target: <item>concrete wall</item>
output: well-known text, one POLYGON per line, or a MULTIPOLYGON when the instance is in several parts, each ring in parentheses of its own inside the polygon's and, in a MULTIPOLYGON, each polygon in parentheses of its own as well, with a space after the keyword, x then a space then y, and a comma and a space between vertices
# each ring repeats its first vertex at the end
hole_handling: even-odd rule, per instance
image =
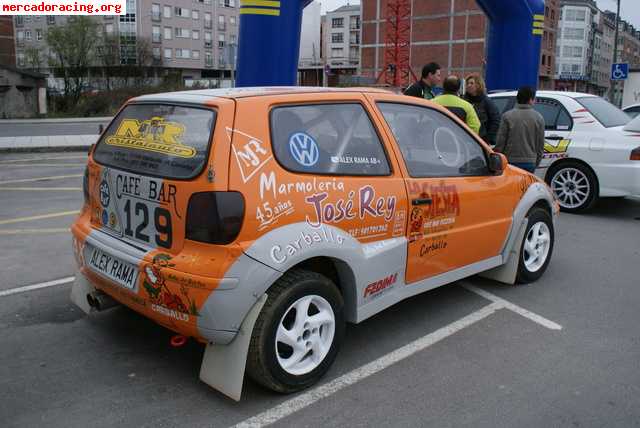
POLYGON ((44 79, 40 80, 25 76, 12 71, 0 68, 0 119, 11 118, 23 118, 36 117, 38 114, 38 82, 44 87, 44 79))

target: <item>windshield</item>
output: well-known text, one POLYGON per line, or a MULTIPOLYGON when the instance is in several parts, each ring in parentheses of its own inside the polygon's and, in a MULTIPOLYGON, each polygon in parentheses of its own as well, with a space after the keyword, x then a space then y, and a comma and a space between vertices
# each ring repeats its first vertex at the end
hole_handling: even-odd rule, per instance
POLYGON ((630 117, 622 111, 607 101, 599 97, 583 97, 575 99, 586 108, 603 126, 607 128, 625 125, 630 121, 630 117))
POLYGON ((207 158, 210 139, 216 116, 213 110, 172 105, 146 104, 133 104, 126 107, 111 123, 98 144, 94 153, 94 158, 98 163, 132 172, 160 177, 183 179, 192 178, 201 172, 207 158))

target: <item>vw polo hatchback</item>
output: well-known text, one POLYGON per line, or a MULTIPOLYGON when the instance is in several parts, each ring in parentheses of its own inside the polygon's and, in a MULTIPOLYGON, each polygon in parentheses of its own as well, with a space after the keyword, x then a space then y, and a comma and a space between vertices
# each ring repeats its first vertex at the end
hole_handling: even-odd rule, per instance
POLYGON ((248 88, 181 92, 144 96, 130 100, 119 112, 91 150, 84 179, 84 205, 71 230, 78 269, 71 299, 87 313, 119 302, 180 335, 206 343, 200 379, 229 396, 239 400, 245 372, 257 382, 278 392, 293 392, 312 385, 329 369, 340 347, 346 322, 358 323, 411 296, 477 273, 508 283, 536 281, 546 269, 552 255, 558 206, 546 185, 532 175, 509 165, 448 111, 428 101, 373 89, 248 88))

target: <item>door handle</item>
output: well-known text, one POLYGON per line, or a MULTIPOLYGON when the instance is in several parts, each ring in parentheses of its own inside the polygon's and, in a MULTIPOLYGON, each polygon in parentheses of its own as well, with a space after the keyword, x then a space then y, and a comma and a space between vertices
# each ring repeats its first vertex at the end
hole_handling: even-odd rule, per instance
POLYGON ((416 206, 419 205, 428 205, 432 204, 432 199, 430 198, 418 198, 412 200, 412 205, 416 206))
POLYGON ((551 135, 547 137, 544 137, 549 140, 561 140, 565 137, 563 137, 559 135, 551 135))

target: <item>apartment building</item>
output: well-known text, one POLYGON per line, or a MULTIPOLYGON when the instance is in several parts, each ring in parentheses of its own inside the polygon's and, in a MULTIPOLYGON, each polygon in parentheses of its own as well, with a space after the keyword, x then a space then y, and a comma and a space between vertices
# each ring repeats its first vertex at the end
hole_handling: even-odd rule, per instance
POLYGON ((610 80, 611 66, 613 59, 613 54, 615 35, 615 21, 609 20, 603 12, 598 11, 592 24, 592 36, 589 42, 591 49, 591 55, 589 59, 587 69, 590 87, 587 91, 602 96, 607 95, 610 88, 610 80))
POLYGON ((299 68, 313 67, 321 64, 321 4, 317 1, 313 1, 303 9, 301 36, 300 41, 299 64, 299 68))
POLYGON ((351 69, 356 70, 360 63, 360 46, 361 28, 360 5, 347 5, 326 13, 324 39, 326 62, 333 69, 351 69))
MULTIPOLYGON (((137 63, 140 56, 137 50, 143 45, 149 47, 153 65, 167 71, 177 72, 187 81, 230 76, 230 71, 234 65, 239 23, 239 0, 153 0, 127 0, 127 14, 119 16, 102 16, 93 18, 98 26, 100 35, 106 40, 115 36, 119 46, 119 59, 121 64, 146 65, 137 63)), ((17 62, 19 67, 34 69, 34 54, 37 50, 43 57, 41 71, 47 71, 49 51, 46 42, 46 31, 52 26, 65 24, 68 18, 64 16, 14 16, 17 62)), ((95 65, 100 67, 102 55, 106 55, 105 45, 97 47, 95 65)))
POLYGON ((562 0, 559 27, 559 35, 556 47, 556 57, 557 68, 556 89, 584 92, 588 92, 590 77, 590 62, 593 55, 593 46, 592 46, 594 27, 599 11, 594 0, 562 0))

